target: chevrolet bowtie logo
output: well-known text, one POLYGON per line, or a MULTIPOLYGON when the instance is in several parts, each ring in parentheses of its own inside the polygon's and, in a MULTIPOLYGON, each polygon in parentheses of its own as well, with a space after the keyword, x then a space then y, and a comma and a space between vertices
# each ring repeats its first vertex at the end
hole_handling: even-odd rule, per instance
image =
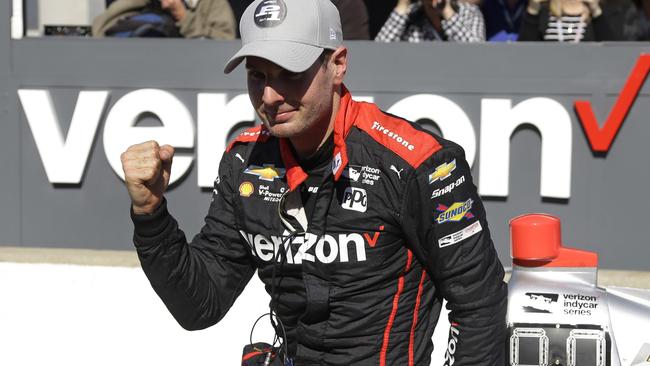
POLYGON ((436 168, 434 172, 429 175, 429 183, 431 184, 439 180, 441 181, 449 177, 456 167, 456 161, 455 159, 448 163, 444 163, 436 168))
POLYGON ((264 166, 262 167, 254 165, 249 166, 244 172, 245 173, 258 176, 260 180, 271 181, 277 178, 283 178, 285 174, 285 169, 281 168, 277 168, 272 164, 264 164, 264 166))

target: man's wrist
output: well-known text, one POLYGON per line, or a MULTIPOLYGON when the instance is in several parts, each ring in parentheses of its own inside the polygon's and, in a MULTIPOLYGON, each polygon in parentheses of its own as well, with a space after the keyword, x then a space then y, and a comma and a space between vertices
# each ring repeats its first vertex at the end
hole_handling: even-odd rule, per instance
POLYGON ((163 197, 163 199, 154 211, 149 214, 136 214, 133 210, 133 204, 131 210, 131 219, 134 225, 134 234, 139 240, 137 241, 143 243, 148 242, 156 242, 159 237, 167 235, 167 234, 170 229, 170 224, 171 218, 167 209, 166 201, 163 197))
POLYGON ((132 203, 132 211, 134 215, 150 215, 154 213, 160 206, 162 202, 156 202, 158 203, 147 205, 139 206, 132 203))

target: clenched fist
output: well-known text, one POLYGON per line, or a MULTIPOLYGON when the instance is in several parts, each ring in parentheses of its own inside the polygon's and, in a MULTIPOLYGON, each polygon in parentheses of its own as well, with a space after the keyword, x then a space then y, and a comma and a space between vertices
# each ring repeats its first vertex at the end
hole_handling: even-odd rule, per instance
POLYGON ((172 163, 174 152, 174 148, 169 145, 160 146, 156 141, 150 141, 130 146, 121 156, 122 167, 125 174, 125 181, 128 192, 132 201, 133 210, 135 214, 151 214, 161 203, 165 192, 169 183, 172 163))

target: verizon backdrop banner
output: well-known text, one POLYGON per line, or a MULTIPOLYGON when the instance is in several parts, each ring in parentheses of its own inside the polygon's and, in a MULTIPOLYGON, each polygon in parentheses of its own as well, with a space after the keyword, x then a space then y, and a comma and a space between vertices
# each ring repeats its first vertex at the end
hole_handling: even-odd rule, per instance
MULTIPOLYGON (((486 204, 491 232, 504 266, 510 266, 508 220, 523 213, 546 212, 562 218, 564 244, 599 252, 601 268, 650 270, 650 232, 648 222, 650 168, 645 150, 650 133, 650 87, 646 81, 650 65, 648 44, 534 45, 375 44, 371 42, 351 42, 347 85, 356 100, 375 101, 383 110, 418 122, 463 146, 479 191, 486 204)), ((152 139, 177 147, 168 204, 189 238, 199 230, 208 207, 219 160, 228 140, 245 128, 257 123, 245 89, 245 75, 241 69, 229 76, 222 75, 223 63, 239 47, 237 42, 171 40, 56 40, 13 40, 0 54, 0 75, 7 75, 8 82, 3 84, 0 144, 3 167, 0 195, 0 239, 2 245, 112 249, 131 249, 132 227, 128 216, 129 200, 125 190, 119 156, 130 144, 152 139)))

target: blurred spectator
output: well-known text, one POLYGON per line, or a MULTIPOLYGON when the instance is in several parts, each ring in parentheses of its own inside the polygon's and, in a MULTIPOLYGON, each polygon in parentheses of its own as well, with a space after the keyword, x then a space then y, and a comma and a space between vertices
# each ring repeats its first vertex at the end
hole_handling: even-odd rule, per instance
MULTIPOLYGON (((343 36, 344 40, 370 40, 369 27, 369 20, 368 11, 364 0, 331 0, 336 6, 340 14, 343 36)), ((241 17, 244 11, 253 0, 229 0, 231 6, 234 12, 238 24, 241 17)))
POLYGON ((526 10, 527 0, 484 0, 481 6, 481 8, 485 21, 487 41, 516 41, 521 25, 521 20, 526 10))
POLYGON ((634 6, 628 8, 628 12, 626 12, 626 16, 623 28, 623 37, 625 40, 636 41, 650 41, 650 0, 634 0, 633 2, 634 6))
POLYGON ((485 27, 482 14, 477 6, 466 2, 457 2, 453 0, 418 0, 410 5, 408 0, 398 0, 397 5, 391 13, 376 37, 376 41, 384 42, 405 41, 413 42, 430 41, 478 42, 485 41, 485 27))
POLYGON ((369 23, 370 39, 374 39, 394 8, 396 4, 397 0, 387 0, 383 1, 373 0, 364 0, 368 12, 369 18, 369 23))
POLYGON ((179 34, 186 38, 235 39, 235 19, 227 0, 198 0, 194 7, 190 7, 182 0, 115 0, 104 12, 94 19, 92 26, 92 32, 94 37, 104 37, 107 33, 111 34, 111 27, 119 27, 120 22, 149 10, 159 8, 166 15, 170 16, 176 27, 179 34))
POLYGON ((604 16, 598 0, 549 0, 530 0, 522 22, 522 26, 519 35, 518 41, 539 41, 570 42, 599 41, 613 40, 617 39, 609 24, 606 16, 604 16))
POLYGON ((239 26, 239 22, 244 11, 253 1, 254 0, 229 0, 229 3, 233 11, 235 20, 236 20, 236 37, 240 39, 239 26))
POLYGON ((603 3, 603 12, 607 14, 609 24, 621 40, 630 41, 650 41, 650 0, 610 0, 603 3))
POLYGON ((331 0, 336 6, 340 14, 343 36, 343 40, 370 40, 369 29, 369 18, 366 6, 363 0, 331 0))

